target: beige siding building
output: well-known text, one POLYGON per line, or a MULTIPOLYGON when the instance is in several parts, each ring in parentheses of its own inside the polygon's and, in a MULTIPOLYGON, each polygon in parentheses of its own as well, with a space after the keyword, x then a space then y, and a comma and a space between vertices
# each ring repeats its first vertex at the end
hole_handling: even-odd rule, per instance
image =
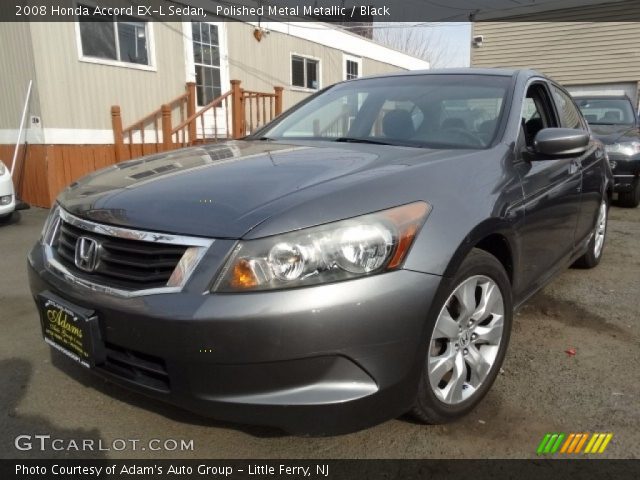
POLYGON ((485 21, 473 23, 471 65, 477 67, 511 67, 536 69, 552 77, 574 93, 626 93, 637 105, 640 76, 640 50, 637 45, 640 32, 637 22, 620 22, 621 17, 637 18, 640 13, 640 2, 632 0, 587 6, 576 9, 555 10, 530 14, 525 17, 501 18, 497 21, 485 21))
MULTIPOLYGON (((5 23, 0 25, 0 62, 4 73, 0 73, 4 77, 1 83, 2 87, 0 95, 0 112, 6 112, 0 114, 0 129, 7 129, 16 128, 23 106, 24 95, 29 81, 35 77, 35 65, 29 23, 5 23), (11 45, 21 45, 21 48, 10 48, 11 45)), ((38 98, 35 94, 31 100, 31 111, 39 116, 40 110, 38 98)))
MULTIPOLYGON (((266 120, 264 105, 273 112, 274 87, 284 87, 278 99, 284 110, 325 86, 347 79, 401 70, 426 69, 428 63, 327 24, 315 22, 286 23, 264 22, 260 25, 248 22, 200 21, 148 22, 129 18, 99 23, 83 21, 80 17, 76 22, 0 23, 0 59, 4 68, 0 72, 0 156, 8 164, 18 137, 19 122, 29 81, 34 81, 28 112, 25 139, 28 146, 20 155, 25 160, 18 187, 23 197, 37 205, 49 205, 61 189, 80 175, 123 159, 119 153, 111 107, 119 106, 119 121, 129 142, 126 158, 157 151, 165 140, 157 125, 162 121, 160 107, 192 90, 196 112, 231 90, 231 80, 240 80, 242 89, 272 95, 255 99, 254 108, 263 109, 253 113, 250 130, 266 120), (146 124, 132 133, 128 128, 146 118, 146 124)), ((231 121, 231 104, 228 100, 198 117, 198 133, 202 138, 228 136, 223 126, 231 121)), ((182 98, 171 112, 171 126, 179 125, 188 113, 182 98)))

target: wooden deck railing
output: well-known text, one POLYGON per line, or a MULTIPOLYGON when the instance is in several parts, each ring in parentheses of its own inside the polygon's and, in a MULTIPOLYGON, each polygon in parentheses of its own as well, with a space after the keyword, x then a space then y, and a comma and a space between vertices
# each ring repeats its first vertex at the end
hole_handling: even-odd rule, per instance
POLYGON ((136 156, 132 145, 141 144, 141 153, 150 153, 145 151, 144 145, 155 145, 155 151, 159 151, 158 147, 161 143, 160 134, 163 125, 168 119, 170 123, 175 111, 181 120, 195 113, 195 83, 189 82, 186 86, 186 91, 166 104, 125 128, 122 127, 121 111, 119 106, 111 106, 112 125, 114 136, 114 142, 118 161, 136 156), (154 142, 150 142, 145 137, 148 127, 151 127, 154 142))
POLYGON ((282 112, 282 101, 283 87, 274 87, 274 93, 243 90, 239 80, 231 80, 231 89, 198 110, 196 108, 196 88, 194 83, 188 83, 185 93, 177 97, 126 128, 122 128, 121 110, 119 106, 112 106, 111 111, 114 140, 117 162, 137 156, 207 142, 216 142, 222 139, 243 137, 270 121, 282 112), (144 136, 151 126, 152 141, 144 136), (178 123, 174 126, 175 117, 179 118, 178 123))
POLYGON ((274 93, 268 93, 245 90, 242 90, 242 99, 244 116, 244 135, 248 134, 262 126, 279 114, 282 109, 282 87, 274 87, 274 93))
POLYGON ((176 146, 187 146, 192 145, 200 139, 204 141, 209 140, 217 141, 222 138, 224 139, 232 137, 229 123, 228 98, 233 92, 230 90, 214 100, 171 130, 171 135, 167 138, 176 146), (224 117, 224 128, 222 134, 219 131, 218 121, 219 113, 224 117), (210 115, 210 126, 205 120, 205 113, 211 111, 213 115, 210 115), (207 138, 207 129, 212 133, 207 138))

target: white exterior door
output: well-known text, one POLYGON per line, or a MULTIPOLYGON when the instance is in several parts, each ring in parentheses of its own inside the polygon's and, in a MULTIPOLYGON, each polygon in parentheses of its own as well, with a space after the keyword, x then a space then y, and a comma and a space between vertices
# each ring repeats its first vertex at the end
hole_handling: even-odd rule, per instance
MULTIPOLYGON (((187 79, 196 83, 196 102, 198 110, 230 89, 228 66, 228 59, 226 27, 223 22, 193 22, 183 22, 183 28, 185 35, 185 50, 187 62, 187 79)), ((210 138, 216 136, 224 136, 226 132, 226 118, 228 114, 223 105, 215 110, 215 119, 213 108, 204 114, 204 121, 197 119, 197 127, 198 137, 210 138)), ((227 103, 230 107, 230 98, 227 103)))

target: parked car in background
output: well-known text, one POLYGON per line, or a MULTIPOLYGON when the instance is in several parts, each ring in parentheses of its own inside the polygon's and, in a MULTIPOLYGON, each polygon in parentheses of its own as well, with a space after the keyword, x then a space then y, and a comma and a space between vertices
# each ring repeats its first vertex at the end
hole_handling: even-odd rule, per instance
POLYGON ((613 181, 602 142, 593 139, 577 106, 562 87, 534 71, 460 69, 409 73, 359 79, 333 85, 312 96, 244 140, 178 150, 118 164, 71 184, 59 197, 28 260, 31 289, 39 309, 45 342, 104 378, 197 412, 234 422, 274 425, 294 433, 329 434, 357 430, 411 411, 420 420, 434 424, 455 420, 470 411, 486 394, 501 368, 510 334, 514 310, 561 271, 575 263, 594 268, 602 257, 613 181))
POLYGON ((615 190, 618 194, 618 205, 626 207, 637 207, 640 203, 640 127, 637 113, 631 100, 625 95, 603 95, 591 96, 581 95, 574 97, 585 118, 589 124, 594 135, 604 143, 609 157, 615 180, 615 190))
POLYGON ((0 223, 5 223, 10 220, 16 208, 16 201, 13 182, 9 170, 4 163, 0 159, 0 223))

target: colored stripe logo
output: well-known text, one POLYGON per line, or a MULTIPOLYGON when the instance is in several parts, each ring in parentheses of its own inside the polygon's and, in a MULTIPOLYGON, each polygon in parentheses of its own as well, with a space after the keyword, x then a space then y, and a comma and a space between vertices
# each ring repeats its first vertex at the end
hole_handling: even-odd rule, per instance
POLYGON ((539 455, 547 455, 559 453, 562 454, 602 454, 606 449, 613 436, 613 433, 546 433, 538 446, 536 453, 539 455))

